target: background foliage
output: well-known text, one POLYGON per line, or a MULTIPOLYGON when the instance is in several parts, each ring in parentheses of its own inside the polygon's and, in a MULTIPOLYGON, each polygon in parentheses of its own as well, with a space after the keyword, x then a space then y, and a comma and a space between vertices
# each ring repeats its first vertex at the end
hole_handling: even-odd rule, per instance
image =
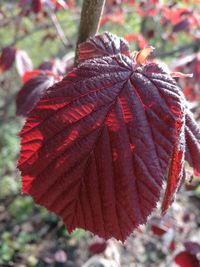
MULTIPOLYGON (((19 142, 18 133, 24 118, 16 116, 16 96, 23 84, 24 73, 28 70, 37 69, 42 62, 51 62, 57 75, 63 65, 66 69, 71 67, 78 28, 80 13, 81 1, 46 1, 48 6, 44 4, 34 7, 30 1, 0 1, 0 48, 1 52, 0 63, 0 217, 0 266, 83 266, 97 266, 87 261, 96 260, 92 255, 101 252, 97 260, 106 266, 117 266, 121 260, 121 266, 170 266, 179 252, 183 250, 189 259, 196 256, 192 249, 184 246, 184 241, 198 241, 200 219, 199 208, 200 186, 198 180, 194 179, 178 196, 178 202, 172 207, 168 216, 165 221, 161 221, 159 215, 154 215, 147 227, 142 227, 129 239, 124 247, 112 240, 108 243, 91 236, 82 230, 78 230, 69 235, 62 223, 55 215, 49 213, 43 208, 34 205, 30 197, 20 195, 20 176, 16 169, 16 164, 19 151, 19 142), (7 59, 2 59, 2 54, 5 47, 26 51, 27 55, 21 65, 15 60, 5 68, 10 59, 10 53, 7 59), (59 24, 64 34, 64 39, 57 29, 59 24), (56 14, 56 20, 51 18, 56 14)), ((179 81, 184 93, 190 101, 190 107, 195 113, 196 119, 200 119, 200 90, 199 86, 200 68, 200 1, 117 1, 107 0, 99 32, 110 31, 130 41, 132 51, 151 45, 156 48, 153 57, 166 67, 162 60, 166 61, 171 71, 181 71, 185 73, 193 73, 193 78, 179 81)), ((189 168, 187 175, 191 176, 189 168)))

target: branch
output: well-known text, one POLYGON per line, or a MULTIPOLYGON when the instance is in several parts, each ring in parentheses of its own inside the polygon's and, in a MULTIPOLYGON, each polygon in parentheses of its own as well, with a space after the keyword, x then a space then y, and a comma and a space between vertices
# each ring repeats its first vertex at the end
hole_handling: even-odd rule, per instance
POLYGON ((194 42, 180 47, 172 50, 171 51, 163 52, 159 52, 159 49, 157 53, 155 53, 155 57, 162 58, 170 56, 172 56, 179 53, 184 52, 187 50, 191 49, 196 50, 200 49, 200 40, 194 42))
POLYGON ((50 19, 51 19, 52 23, 55 28, 57 33, 65 48, 69 48, 70 47, 72 48, 73 46, 70 40, 66 37, 64 32, 59 22, 55 13, 52 9, 50 5, 46 4, 46 5, 50 19))
MULTIPOLYGON (((42 25, 40 25, 27 33, 22 35, 17 36, 12 42, 6 45, 7 46, 12 46, 16 45, 16 43, 25 39, 38 32, 49 29, 55 26, 51 24, 53 23, 46 23, 42 25)), ((68 47, 69 48, 70 48, 72 44, 70 43, 68 47)), ((0 49, 2 49, 5 45, 2 47, 0 45, 0 49)), ((74 19, 78 19, 77 17, 74 19)), ((65 22, 64 20, 61 22, 65 22)))
POLYGON ((79 44, 85 41, 90 37, 93 36, 97 33, 99 26, 100 19, 101 17, 105 2, 105 0, 84 0, 83 3, 82 7, 80 23, 79 28, 78 37, 76 46, 75 61, 74 65, 77 66, 78 64, 78 48, 79 44))

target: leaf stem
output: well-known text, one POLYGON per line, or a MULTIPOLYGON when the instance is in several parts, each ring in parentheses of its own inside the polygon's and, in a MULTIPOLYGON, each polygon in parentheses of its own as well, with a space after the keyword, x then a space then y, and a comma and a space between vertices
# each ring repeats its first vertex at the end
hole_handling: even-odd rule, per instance
POLYGON ((97 33, 99 26, 100 19, 101 17, 105 2, 105 0, 84 0, 82 6, 80 23, 76 47, 75 56, 75 61, 74 65, 77 66, 78 64, 78 48, 79 44, 85 41, 90 37, 95 35, 97 33))

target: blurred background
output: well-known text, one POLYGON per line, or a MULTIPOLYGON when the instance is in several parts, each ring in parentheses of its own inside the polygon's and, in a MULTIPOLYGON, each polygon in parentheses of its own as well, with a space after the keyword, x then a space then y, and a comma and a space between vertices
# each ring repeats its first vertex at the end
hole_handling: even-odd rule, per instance
MULTIPOLYGON (((18 134, 23 124, 27 113, 51 83, 53 78, 56 82, 72 68, 82 1, 74 0, 39 0, 0 1, 0 266, 31 267, 53 266, 60 267, 93 266, 154 267, 174 266, 199 267, 200 239, 200 182, 187 165, 187 181, 177 196, 177 200, 172 206, 165 217, 160 217, 159 211, 155 211, 148 221, 147 226, 142 226, 132 234, 124 244, 111 239, 107 242, 81 229, 69 234, 60 219, 43 208, 33 203, 31 197, 22 195, 20 191, 20 174, 16 168, 20 145, 18 134)), ((189 102, 189 106, 195 116, 196 120, 200 120, 200 1, 158 1, 154 0, 144 1, 107 0, 101 21, 99 32, 110 31, 124 38, 129 42, 132 51, 139 50, 150 44, 155 48, 152 59, 161 64, 170 71, 179 71, 185 73, 193 73, 193 78, 176 79, 189 102)))

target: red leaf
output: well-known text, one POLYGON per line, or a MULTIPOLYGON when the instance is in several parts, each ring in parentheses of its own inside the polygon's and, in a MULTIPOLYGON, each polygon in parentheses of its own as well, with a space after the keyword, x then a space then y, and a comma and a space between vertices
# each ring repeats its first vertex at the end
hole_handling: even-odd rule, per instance
POLYGON ((50 87, 55 81, 54 77, 49 75, 43 75, 41 74, 28 80, 21 89, 18 94, 16 100, 16 111, 17 115, 19 115, 26 116, 28 112, 32 109, 41 97, 44 94, 48 87, 50 87))
POLYGON ((195 121, 191 112, 187 111, 186 118, 186 127, 185 131, 186 139, 186 159, 190 165, 190 166, 194 168, 194 173, 196 176, 200 176, 200 129, 196 122, 195 121))
POLYGON ((182 113, 182 117, 179 122, 178 120, 176 123, 176 134, 177 138, 174 147, 171 160, 167 182, 167 185, 164 197, 162 204, 162 213, 165 213, 169 206, 174 200, 175 194, 182 184, 184 177, 183 171, 184 171, 183 166, 184 162, 185 150, 185 133, 184 135, 185 127, 185 115, 186 114, 182 113))
POLYGON ((45 61, 38 66, 38 69, 42 70, 46 70, 53 71, 54 65, 54 60, 49 60, 51 61, 45 61))
POLYGON ((183 19, 177 23, 173 26, 173 32, 176 32, 189 30, 190 26, 190 22, 188 18, 184 18, 186 19, 183 19))
POLYGON ((16 54, 16 67, 18 72, 21 77, 25 75, 24 74, 28 71, 31 71, 33 68, 32 62, 30 58, 26 52, 22 50, 18 50, 16 54))
POLYGON ((176 248, 176 244, 174 240, 172 240, 169 246, 169 249, 172 253, 176 248))
POLYGON ((3 50, 1 51, 0 60, 0 73, 5 71, 11 68, 15 60, 16 51, 15 47, 10 46, 3 48, 3 50))
POLYGON ((136 42, 136 43, 140 49, 142 49, 147 46, 148 46, 148 42, 145 39, 141 34, 127 34, 123 37, 129 42, 136 42))
POLYGON ((93 254, 99 254, 103 253, 106 249, 108 244, 106 244, 108 243, 104 241, 102 242, 96 242, 90 245, 89 247, 89 251, 93 254))
POLYGON ((102 16, 100 23, 101 26, 105 25, 107 22, 111 22, 116 24, 120 24, 121 25, 125 23, 125 17, 124 13, 120 10, 110 14, 106 14, 102 16))
POLYGON ((42 9, 42 0, 32 0, 31 5, 32 11, 35 13, 39 13, 42 9))
MULTIPOLYGON (((116 55, 86 61, 61 81, 50 88, 30 113, 25 125, 20 134, 22 139, 21 155, 18 166, 22 173, 22 192, 31 194, 36 202, 43 205, 63 218, 69 232, 78 227, 86 229, 105 238, 113 237, 123 240, 140 224, 145 222, 159 199, 162 186, 172 153, 179 137, 176 127, 182 116, 184 108, 176 82, 166 74, 155 64, 138 65, 130 58, 120 53, 116 55)), ((121 42, 114 37, 107 45, 107 49, 112 52, 116 43, 119 50, 121 42)), ((98 43, 99 38, 94 38, 95 48, 98 43)))
POLYGON ((105 56, 116 55, 119 53, 123 54, 130 57, 130 53, 128 44, 125 40, 114 35, 108 32, 106 32, 102 35, 98 35, 92 38, 90 38, 85 42, 80 44, 79 47, 79 62, 81 63, 85 61, 86 60, 105 56))
POLYGON ((156 235, 159 236, 163 236, 161 235, 165 234, 168 229, 165 229, 164 227, 164 229, 161 227, 153 224, 151 227, 152 232, 156 235))
POLYGON ((193 255, 186 251, 184 251, 180 252, 180 253, 176 255, 175 259, 174 259, 177 265, 181 267, 199 267, 199 262, 197 258, 193 255))
POLYGON ((54 77, 55 80, 60 81, 61 79, 61 78, 56 72, 56 74, 53 72, 49 70, 35 69, 31 71, 27 71, 23 76, 22 79, 23 83, 25 83, 29 80, 33 78, 38 76, 39 75, 48 75, 54 77))
POLYGON ((23 76, 22 77, 22 82, 25 83, 32 78, 33 78, 41 74, 41 70, 37 69, 33 69, 35 70, 25 72, 23 76))
POLYGON ((153 217, 152 217, 150 222, 151 228, 151 230, 155 235, 160 236, 164 235, 168 230, 173 228, 173 223, 171 219, 167 217, 160 218, 155 216, 153 217))

